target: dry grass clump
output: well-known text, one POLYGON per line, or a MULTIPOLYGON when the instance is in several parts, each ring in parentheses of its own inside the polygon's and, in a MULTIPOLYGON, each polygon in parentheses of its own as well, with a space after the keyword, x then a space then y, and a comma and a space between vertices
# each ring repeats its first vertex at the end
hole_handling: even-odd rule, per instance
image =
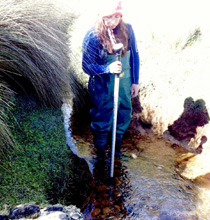
MULTIPOLYGON (((8 146, 13 146, 14 143, 13 138, 11 134, 9 129, 8 129, 6 121, 7 117, 6 113, 5 112, 10 106, 11 105, 12 105, 10 101, 10 96, 12 95, 12 91, 7 88, 3 83, 0 83, 0 120, 0 146, 8 146)), ((0 151, 2 155, 3 154, 5 149, 5 147, 4 148, 0 147, 0 151)))

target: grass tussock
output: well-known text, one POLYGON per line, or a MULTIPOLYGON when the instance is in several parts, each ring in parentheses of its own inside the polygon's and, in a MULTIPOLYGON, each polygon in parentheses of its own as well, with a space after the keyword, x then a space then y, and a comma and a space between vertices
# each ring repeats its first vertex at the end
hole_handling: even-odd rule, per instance
POLYGON ((71 95, 74 88, 69 85, 73 79, 73 72, 67 70, 70 62, 69 36, 68 31, 72 24, 75 17, 72 13, 65 13, 55 7, 51 1, 35 0, 0 0, 0 81, 1 79, 0 88, 0 135, 1 139, 0 144, 0 149, 6 149, 6 145, 11 145, 12 141, 11 135, 7 123, 7 117, 5 113, 5 108, 10 108, 11 104, 10 97, 12 96, 11 91, 18 94, 32 94, 43 104, 53 106, 59 106, 67 93, 71 95))
POLYGON ((55 7, 47 1, 44 4, 43 1, 25 1, 27 0, 15 1, 10 0, 6 1, 0 1, 0 74, 7 81, 16 89, 16 88, 24 90, 28 87, 32 87, 42 102, 55 105, 61 102, 63 95, 63 88, 68 86, 70 80, 67 72, 67 68, 69 64, 69 54, 67 30, 73 19, 73 15, 63 15, 57 11, 55 7))
POLYGON ((0 147, 0 154, 3 155, 5 154, 5 150, 7 146, 13 146, 14 148, 14 140, 10 131, 7 125, 7 111, 10 106, 12 106, 11 97, 13 93, 12 91, 7 88, 5 84, 1 83, 0 84, 0 123, 0 146, 4 146, 5 147, 0 147))

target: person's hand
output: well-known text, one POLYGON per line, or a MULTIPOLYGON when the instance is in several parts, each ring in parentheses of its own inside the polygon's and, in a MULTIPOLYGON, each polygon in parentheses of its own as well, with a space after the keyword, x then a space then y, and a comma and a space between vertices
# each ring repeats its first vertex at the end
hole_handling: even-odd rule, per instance
POLYGON ((139 85, 137 84, 132 84, 131 87, 131 97, 133 98, 137 96, 139 92, 139 85))
POLYGON ((120 74, 122 70, 122 63, 119 61, 116 61, 112 62, 109 66, 109 70, 111 74, 120 74))

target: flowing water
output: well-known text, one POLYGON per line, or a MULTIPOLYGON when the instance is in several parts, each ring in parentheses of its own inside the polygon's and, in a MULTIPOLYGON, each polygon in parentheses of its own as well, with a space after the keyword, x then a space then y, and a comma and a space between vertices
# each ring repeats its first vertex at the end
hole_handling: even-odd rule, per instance
POLYGON ((109 177, 110 168, 109 149, 107 152, 107 159, 104 161, 98 161, 95 155, 92 143, 92 137, 89 131, 88 127, 84 127, 72 126, 72 136, 77 154, 84 158, 88 163, 94 179, 93 191, 83 212, 85 219, 162 219, 168 220, 175 219, 179 220, 190 219, 210 219, 210 187, 209 183, 203 184, 182 178, 180 172, 180 158, 185 157, 189 154, 186 150, 176 145, 172 145, 157 137, 144 137, 130 133, 127 133, 122 146, 122 150, 128 157, 120 160, 116 159, 115 162, 114 179, 109 177))

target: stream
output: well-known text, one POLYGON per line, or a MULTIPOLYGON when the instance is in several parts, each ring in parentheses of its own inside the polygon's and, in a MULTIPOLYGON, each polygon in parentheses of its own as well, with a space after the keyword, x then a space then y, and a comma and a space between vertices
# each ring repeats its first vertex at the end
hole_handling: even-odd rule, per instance
POLYGON ((180 158, 186 157, 190 153, 179 146, 168 143, 164 140, 156 136, 144 137, 131 132, 127 132, 123 141, 122 150, 128 157, 120 160, 115 159, 114 178, 109 178, 110 164, 109 149, 107 152, 107 159, 104 161, 98 161, 95 155, 92 141, 92 137, 88 127, 84 126, 80 126, 72 122, 71 129, 68 130, 73 146, 72 151, 80 157, 85 159, 93 176, 94 181, 93 190, 83 211, 84 219, 139 219, 170 220, 175 219, 179 220, 192 219, 209 219, 210 207, 210 186, 209 182, 205 184, 183 178, 180 174, 180 158))

